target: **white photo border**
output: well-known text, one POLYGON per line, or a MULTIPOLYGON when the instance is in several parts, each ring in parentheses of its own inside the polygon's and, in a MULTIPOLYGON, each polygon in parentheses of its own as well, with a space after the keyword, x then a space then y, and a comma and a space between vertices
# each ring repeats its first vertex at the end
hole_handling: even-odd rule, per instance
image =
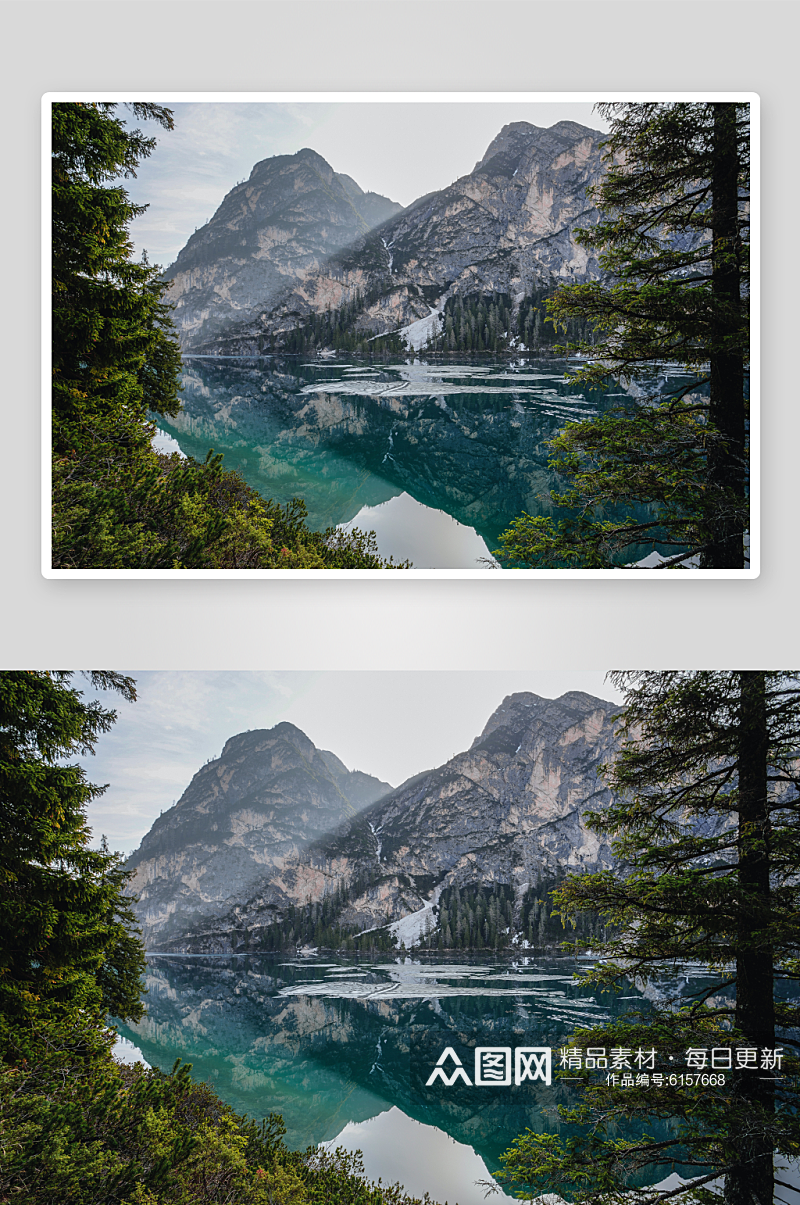
POLYGON ((92 89, 78 92, 47 92, 42 98, 42 272, 41 322, 42 338, 42 480, 41 573, 45 579, 277 579, 390 578, 395 581, 406 579, 455 579, 504 581, 524 579, 587 579, 640 580, 756 579, 760 573, 761 523, 760 496, 760 96, 751 92, 655 92, 627 91, 555 92, 268 92, 263 93, 139 91, 118 92, 92 89), (574 103, 671 101, 740 102, 750 104, 751 156, 750 411, 750 566, 744 569, 501 569, 255 569, 55 569, 52 565, 52 528, 51 524, 52 462, 51 389, 52 376, 51 167, 52 104, 77 101, 180 103, 481 103, 574 103))

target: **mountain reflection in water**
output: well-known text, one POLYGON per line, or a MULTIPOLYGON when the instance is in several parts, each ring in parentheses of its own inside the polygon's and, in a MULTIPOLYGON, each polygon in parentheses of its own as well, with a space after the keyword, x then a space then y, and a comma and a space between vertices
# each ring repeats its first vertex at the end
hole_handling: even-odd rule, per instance
POLYGON ((548 465, 548 443, 567 422, 588 418, 631 399, 617 389, 585 395, 582 388, 565 380, 566 361, 481 360, 479 364, 307 362, 300 358, 247 359, 188 357, 183 365, 184 410, 173 418, 158 416, 159 428, 187 454, 203 461, 210 447, 224 454, 224 467, 236 469, 262 496, 284 503, 296 496, 305 500, 312 529, 348 524, 358 516, 358 525, 378 531, 381 553, 399 560, 409 556, 417 568, 474 568, 497 547, 499 535, 519 513, 552 514, 550 491, 561 484, 548 465), (401 549, 393 545, 393 524, 409 517, 396 503, 384 510, 384 504, 404 496, 420 507, 401 549))
MULTIPOLYGON (((449 1046, 461 1051, 465 1068, 474 1045, 551 1047, 556 1052, 575 1028, 605 1020, 631 1008, 631 996, 595 995, 573 982, 574 960, 563 958, 493 962, 465 958, 457 964, 382 956, 377 962, 344 958, 294 959, 279 955, 229 958, 151 956, 147 972, 147 1015, 140 1024, 119 1026, 120 1033, 138 1046, 147 1062, 167 1070, 178 1057, 193 1064, 193 1076, 209 1083, 237 1111, 259 1118, 274 1110, 284 1116, 289 1146, 297 1149, 334 1140, 369 1151, 368 1175, 393 1180, 390 1136, 399 1132, 384 1117, 390 1109, 440 1132, 438 1138, 425 1132, 425 1142, 445 1158, 450 1139, 474 1150, 492 1174, 499 1166, 498 1157, 524 1129, 561 1128, 555 1106, 571 1102, 571 1085, 560 1081, 504 1087, 425 1086, 438 1056, 449 1046)), ((479 1205, 484 1193, 477 1189, 472 1200, 460 1195, 461 1205, 479 1205)))

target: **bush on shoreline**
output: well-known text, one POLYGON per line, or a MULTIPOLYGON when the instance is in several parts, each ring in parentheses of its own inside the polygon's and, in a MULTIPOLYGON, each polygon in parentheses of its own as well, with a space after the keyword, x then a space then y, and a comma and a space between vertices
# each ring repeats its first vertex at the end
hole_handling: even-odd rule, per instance
POLYGON ((355 530, 347 533, 334 528, 318 533, 307 527, 305 504, 298 498, 283 506, 262 498, 238 473, 222 468, 222 455, 210 452, 204 464, 177 454, 166 456, 147 448, 123 455, 106 442, 86 453, 75 452, 55 459, 53 478, 53 568, 200 569, 345 569, 408 568, 409 562, 398 563, 379 557, 374 534, 355 530))

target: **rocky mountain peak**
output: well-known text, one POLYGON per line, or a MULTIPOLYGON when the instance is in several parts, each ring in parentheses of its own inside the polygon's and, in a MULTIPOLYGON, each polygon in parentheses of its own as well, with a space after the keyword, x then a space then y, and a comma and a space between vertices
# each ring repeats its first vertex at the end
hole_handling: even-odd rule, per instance
POLYGON ((481 734, 474 739, 470 749, 475 749, 486 744, 488 738, 501 730, 508 730, 507 736, 525 738, 538 736, 543 724, 552 729, 567 726, 598 710, 610 713, 614 705, 583 692, 571 691, 554 700, 545 698, 529 692, 521 692, 507 696, 490 717, 481 734))
POLYGON ((599 139, 603 137, 602 132, 595 129, 570 120, 562 120, 549 127, 548 132, 552 134, 567 138, 573 141, 585 139, 587 136, 593 139, 599 139))
POLYGON ((399 204, 374 193, 365 193, 350 176, 339 176, 325 159, 310 147, 289 155, 279 155, 256 162, 248 179, 230 190, 209 222, 194 232, 164 276, 171 284, 166 298, 175 306, 174 320, 184 346, 200 337, 209 338, 233 324, 252 319, 288 287, 299 283, 322 266, 331 255, 403 209, 399 204))
POLYGON ((616 756, 620 740, 613 720, 616 704, 573 690, 554 700, 524 691, 504 697, 471 747, 437 768, 416 775, 397 788, 345 767, 333 754, 320 750, 290 722, 230 738, 220 758, 199 769, 178 805, 158 820, 129 865, 137 871, 132 889, 141 897, 137 910, 151 948, 224 949, 270 925, 290 907, 337 898, 341 923, 368 930, 423 908, 439 888, 494 882, 513 888, 516 899, 541 873, 556 873, 563 867, 612 865, 613 851, 583 823, 585 809, 603 807, 612 798, 599 770, 616 756))
POLYGON ((599 141, 601 133, 576 122, 564 120, 549 127, 539 127, 524 121, 508 123, 491 142, 484 155, 476 164, 472 174, 478 174, 490 170, 495 174, 512 175, 530 155, 538 150, 548 153, 562 144, 562 149, 567 149, 573 144, 588 138, 593 141, 599 141))
POLYGON ((602 700, 585 692, 579 691, 569 691, 554 701, 566 708, 585 714, 589 714, 599 709, 609 712, 613 712, 617 705, 607 700, 602 700))
MULTIPOLYGON (((432 306, 440 315, 451 300, 496 294, 507 297, 513 310, 524 298, 563 281, 576 282, 597 278, 602 272, 596 256, 576 239, 577 231, 595 223, 598 216, 588 191, 602 179, 605 169, 600 149, 603 133, 567 120, 544 129, 521 120, 503 126, 473 170, 441 190, 425 195, 342 248, 305 276, 301 285, 290 286, 254 320, 231 324, 225 337, 208 343, 191 341, 196 350, 237 354, 279 350, 318 313, 340 310, 350 332, 372 336, 397 331, 431 315, 432 306)), ((370 194, 357 200, 365 214, 370 194)))
POLYGON ((528 122, 520 121, 506 124, 490 143, 484 155, 475 165, 473 173, 477 173, 498 156, 502 156, 519 159, 523 153, 543 130, 528 122))
POLYGON ((226 741, 220 756, 220 761, 265 750, 282 741, 287 743, 304 755, 316 753, 316 747, 303 731, 289 722, 282 721, 270 729, 256 729, 237 734, 226 741))
POLYGON ((480 734, 473 740, 471 748, 478 746, 486 737, 499 728, 511 725, 517 727, 520 721, 529 722, 541 706, 551 701, 530 692, 519 692, 505 697, 502 702, 492 714, 480 734))
POLYGON ((263 878, 279 877, 284 867, 316 840, 390 791, 390 785, 360 771, 350 771, 333 753, 318 749, 304 732, 285 720, 271 728, 239 733, 227 740, 219 757, 206 763, 194 776, 176 805, 158 818, 127 865, 134 872, 133 891, 141 898, 138 910, 147 941, 157 934, 177 932, 226 910, 233 902, 250 895, 263 878))
MULTIPOLYGON (((311 148, 305 147, 292 154, 275 155, 256 163, 251 171, 247 184, 268 183, 283 173, 296 173, 302 169, 307 169, 316 173, 327 183, 331 183, 336 177, 336 173, 329 163, 317 152, 311 148)), ((245 187, 239 184, 238 188, 245 187)))

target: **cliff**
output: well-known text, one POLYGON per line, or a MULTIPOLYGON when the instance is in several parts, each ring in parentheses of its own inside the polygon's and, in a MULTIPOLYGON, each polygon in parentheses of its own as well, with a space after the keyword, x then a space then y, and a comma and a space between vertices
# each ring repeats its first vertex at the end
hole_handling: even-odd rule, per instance
MULTIPOLYGON (((282 249, 271 227, 264 236, 270 248, 266 257, 254 244, 246 253, 238 229, 252 183, 232 191, 214 219, 214 229, 196 234, 178 258, 170 299, 178 303, 177 317, 186 349, 211 353, 246 354, 280 347, 281 337, 303 325, 313 315, 348 307, 346 321, 355 332, 391 333, 441 310, 452 297, 504 293, 515 305, 535 289, 560 281, 582 281, 599 276, 598 262, 575 241, 575 229, 598 220, 585 191, 603 176, 600 150, 601 132, 565 120, 546 130, 521 121, 504 127, 471 172, 444 189, 423 197, 398 213, 391 214, 376 201, 368 211, 361 201, 365 225, 345 238, 346 226, 336 228, 337 246, 327 242, 328 258, 322 259, 322 242, 317 238, 314 253, 302 251, 298 234, 282 249), (227 247, 224 262, 216 250, 212 276, 202 265, 213 248, 227 247), (227 208, 235 204, 234 232, 228 233, 227 208)), ((301 193, 308 230, 315 230, 314 204, 327 204, 326 194, 312 188, 301 193)), ((266 161, 276 165, 295 156, 266 161)))

